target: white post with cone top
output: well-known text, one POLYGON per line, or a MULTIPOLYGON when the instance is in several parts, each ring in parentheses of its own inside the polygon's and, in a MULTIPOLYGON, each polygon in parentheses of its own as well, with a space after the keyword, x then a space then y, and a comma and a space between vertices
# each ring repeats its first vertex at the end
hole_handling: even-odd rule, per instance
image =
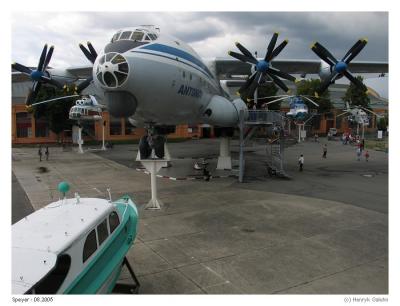
POLYGON ((82 127, 80 123, 78 123, 78 153, 84 153, 82 146, 83 142, 82 135, 82 127))
POLYGON ((162 167, 166 166, 170 160, 167 156, 163 159, 156 159, 155 157, 154 150, 152 150, 151 159, 142 160, 140 156, 140 151, 138 151, 137 159, 136 160, 141 162, 142 164, 150 174, 151 178, 151 197, 150 201, 146 204, 145 209, 154 210, 159 210, 163 204, 158 198, 157 191, 157 182, 156 175, 162 167))

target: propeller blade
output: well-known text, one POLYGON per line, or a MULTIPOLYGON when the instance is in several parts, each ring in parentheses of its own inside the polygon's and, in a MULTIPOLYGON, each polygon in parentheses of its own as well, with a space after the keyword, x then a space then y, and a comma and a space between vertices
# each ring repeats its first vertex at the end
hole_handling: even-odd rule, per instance
POLYGON ((43 101, 42 101, 29 105, 33 107, 34 106, 47 103, 60 100, 67 99, 74 97, 79 97, 79 95, 71 95, 67 96, 59 97, 56 98, 43 101))
POLYGON ((87 48, 81 44, 79 44, 79 46, 82 51, 88 60, 93 63, 95 62, 95 58, 93 58, 92 54, 88 51, 90 50, 85 49, 87 48))
POLYGON ((253 82, 250 85, 248 89, 247 95, 247 99, 252 99, 254 97, 254 93, 257 88, 259 85, 261 81, 263 74, 260 72, 256 72, 253 82))
POLYGON ((287 95, 281 98, 277 99, 276 99, 272 101, 270 101, 264 104, 266 105, 270 104, 283 100, 293 97, 295 96, 291 96, 287 95))
POLYGON ((54 46, 52 46, 50 47, 45 59, 42 71, 44 72, 47 68, 48 65, 50 61, 54 50, 54 46))
POLYGON ((375 115, 375 116, 380 117, 381 117, 383 116, 372 111, 367 108, 360 106, 361 110, 362 108, 363 110, 375 115))
POLYGON ((233 57, 243 62, 248 63, 255 64, 255 65, 259 62, 254 58, 252 58, 235 52, 231 51, 229 51, 228 54, 233 57))
POLYGON ((258 72, 254 72, 247 80, 246 82, 238 91, 240 95, 244 92, 246 91, 253 81, 257 73, 258 72))
POLYGON ((326 79, 324 81, 321 85, 320 87, 317 91, 318 95, 321 95, 329 86, 335 80, 338 75, 339 74, 335 71, 333 71, 330 76, 326 79))
POLYGON ((348 58, 344 61, 348 64, 359 54, 366 45, 367 44, 367 40, 366 39, 358 41, 358 42, 350 49, 348 53, 352 50, 348 58))
POLYGON ((90 77, 88 78, 77 86, 76 91, 79 93, 83 90, 88 87, 93 80, 93 77, 90 77))
POLYGON ((92 42, 87 42, 88 47, 90 52, 92 55, 94 59, 94 61, 97 57, 98 56, 96 51, 91 43, 92 42))
POLYGON ((277 48, 276 47, 271 56, 271 57, 270 61, 276 57, 276 56, 280 54, 280 53, 285 47, 288 43, 288 40, 284 40, 277 48))
POLYGON ((235 43, 235 44, 237 47, 242 53, 244 55, 250 58, 253 58, 255 61, 256 59, 252 54, 251 52, 238 42, 235 43))
POLYGON ((11 66, 12 66, 12 68, 22 73, 24 73, 30 75, 32 72, 33 71, 29 68, 21 64, 17 63, 13 63, 11 66))
POLYGON ((307 100, 316 106, 319 107, 319 104, 318 104, 306 96, 300 96, 303 98, 307 100))
POLYGON ((47 51, 47 44, 45 44, 40 57, 39 62, 37 69, 37 70, 42 71, 43 71, 43 68, 44 64, 47 51))
POLYGON ((37 95, 38 94, 41 87, 41 83, 36 81, 33 84, 32 90, 29 93, 26 100, 26 105, 31 105, 34 100, 36 99, 37 95))
POLYGON ((275 75, 271 74, 268 73, 268 76, 272 78, 275 84, 279 87, 285 92, 288 92, 289 90, 289 89, 284 83, 284 82, 277 77, 275 75))
POLYGON ((43 76, 42 75, 41 80, 45 83, 47 83, 52 85, 60 89, 64 88, 63 87, 63 85, 57 81, 49 77, 43 76))
POLYGON ((338 62, 337 60, 327 49, 317 42, 315 42, 311 47, 312 51, 317 54, 320 58, 326 62, 331 66, 333 66, 338 62))
POLYGON ((345 70, 343 73, 353 84, 362 89, 365 91, 367 91, 367 87, 363 84, 363 82, 358 79, 351 74, 348 70, 345 70))
POLYGON ((348 113, 350 112, 345 111, 347 112, 344 112, 336 116, 337 117, 339 117, 348 113))
POLYGON ((268 73, 270 73, 285 79, 293 82, 297 79, 296 78, 287 73, 274 68, 270 67, 267 72, 268 73))
POLYGON ((270 61, 272 57, 272 54, 276 44, 279 33, 275 32, 272 37, 270 41, 268 46, 266 55, 265 56, 265 61, 270 61))

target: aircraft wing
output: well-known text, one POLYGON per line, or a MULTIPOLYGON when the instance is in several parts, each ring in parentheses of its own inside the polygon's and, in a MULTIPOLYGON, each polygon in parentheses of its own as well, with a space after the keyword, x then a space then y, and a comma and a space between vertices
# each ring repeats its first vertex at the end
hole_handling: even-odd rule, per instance
MULTIPOLYGON (((77 66, 75 67, 71 67, 63 69, 55 68, 48 68, 47 70, 54 78, 62 83, 65 82, 69 83, 74 82, 80 79, 85 79, 92 75, 92 66, 77 66)), ((12 71, 12 82, 23 82, 30 81, 30 77, 23 73, 13 70, 12 71)))
MULTIPOLYGON (((291 74, 318 74, 320 70, 321 64, 321 60, 274 60, 272 63, 273 67, 291 74)), ((251 72, 251 66, 247 64, 232 58, 216 58, 214 63, 211 63, 213 69, 218 78, 225 77, 231 75, 249 75, 251 72)), ((388 62, 359 61, 357 62, 351 62, 349 66, 349 70, 354 73, 388 73, 388 62)))

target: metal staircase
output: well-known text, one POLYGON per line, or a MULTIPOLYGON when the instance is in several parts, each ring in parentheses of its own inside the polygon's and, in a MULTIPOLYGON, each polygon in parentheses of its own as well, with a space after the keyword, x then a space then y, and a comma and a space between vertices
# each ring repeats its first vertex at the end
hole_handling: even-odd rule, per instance
POLYGON ((269 175, 288 178, 288 176, 283 169, 283 165, 285 141, 284 131, 287 124, 287 118, 277 111, 259 110, 249 110, 247 119, 245 119, 245 115, 242 110, 240 114, 240 123, 239 121, 240 136, 239 175, 239 182, 243 182, 245 165, 244 154, 246 143, 255 135, 257 130, 261 128, 265 129, 267 133, 264 133, 265 140, 262 141, 266 146, 266 170, 269 175))

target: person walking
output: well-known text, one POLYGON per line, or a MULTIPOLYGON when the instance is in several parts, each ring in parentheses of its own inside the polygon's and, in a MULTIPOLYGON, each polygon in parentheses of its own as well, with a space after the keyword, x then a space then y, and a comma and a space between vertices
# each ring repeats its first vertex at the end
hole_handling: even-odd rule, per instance
POLYGON ((46 157, 46 161, 48 161, 49 155, 49 149, 47 145, 46 147, 45 153, 46 157))
POLYGON ((323 147, 323 156, 321 157, 326 158, 327 158, 327 146, 326 143, 323 147))
POLYGON ((42 159, 42 149, 40 145, 39 147, 38 153, 39 157, 39 160, 41 163, 42 159))
POLYGON ((365 151, 365 155, 364 153, 365 157, 366 162, 368 162, 370 156, 368 151, 365 151))
POLYGON ((303 171, 304 159, 304 158, 303 154, 301 154, 298 160, 299 167, 299 171, 301 172, 303 171))
POLYGON ((361 159, 361 149, 359 146, 356 151, 357 155, 357 160, 360 161, 361 159))

